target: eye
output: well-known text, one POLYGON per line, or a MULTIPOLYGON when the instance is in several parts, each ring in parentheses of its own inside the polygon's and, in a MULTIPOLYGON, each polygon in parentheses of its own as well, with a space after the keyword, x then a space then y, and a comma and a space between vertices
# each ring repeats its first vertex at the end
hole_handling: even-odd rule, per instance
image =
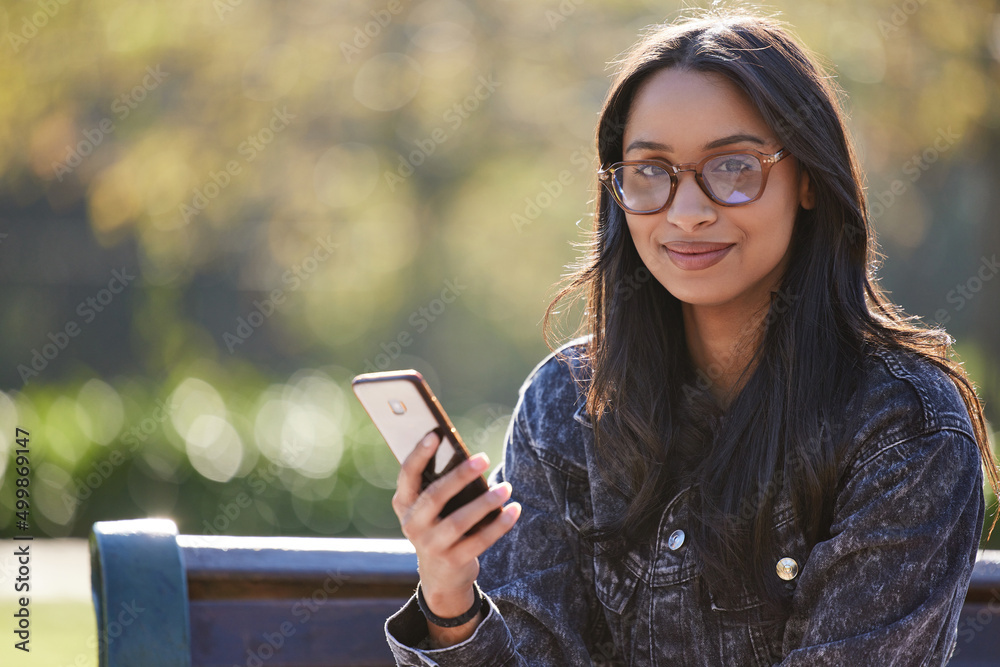
POLYGON ((756 171, 758 167, 755 167, 754 160, 748 156, 735 155, 722 158, 718 161, 711 164, 711 171, 719 173, 731 173, 740 174, 751 171, 756 171))
POLYGON ((667 170, 660 166, 648 164, 641 164, 639 165, 632 165, 631 170, 632 174, 639 177, 650 179, 660 179, 668 176, 667 170))

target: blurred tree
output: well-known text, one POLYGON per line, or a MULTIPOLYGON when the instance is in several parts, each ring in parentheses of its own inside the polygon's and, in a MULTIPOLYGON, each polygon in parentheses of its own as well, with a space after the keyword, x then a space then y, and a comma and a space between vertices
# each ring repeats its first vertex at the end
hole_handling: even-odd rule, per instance
MULTIPOLYGON (((547 351, 540 334, 541 315, 589 222, 594 186, 593 125, 608 83, 606 66, 646 25, 681 15, 681 3, 486 0, 237 2, 45 3, 0 2, 4 66, 0 68, 0 281, 0 334, 0 448, 9 453, 15 424, 32 431, 36 529, 48 535, 85 535, 92 521, 168 512, 189 532, 398 535, 389 504, 397 465, 350 395, 349 377, 362 371, 413 366, 423 372, 466 434, 497 463, 505 424, 522 379, 547 351)), ((774 2, 804 42, 827 59, 844 89, 869 178, 875 224, 886 260, 880 278, 908 311, 945 326, 957 339, 997 423, 999 281, 979 274, 981 262, 1000 249, 994 149, 1000 147, 1000 103, 997 98, 1000 24, 992 2, 948 3, 774 2)), ((13 508, 10 468, 5 469, 0 505, 13 508)), ((2 512, 0 532, 12 533, 11 513, 2 512)))

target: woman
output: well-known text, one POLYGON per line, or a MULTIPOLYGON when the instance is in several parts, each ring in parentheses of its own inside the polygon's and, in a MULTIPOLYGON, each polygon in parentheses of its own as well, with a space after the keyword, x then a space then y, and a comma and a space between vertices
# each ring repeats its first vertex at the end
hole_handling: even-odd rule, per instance
POLYGON ((860 170, 831 81, 776 20, 729 12, 696 17, 652 31, 623 59, 596 129, 601 172, 593 241, 585 264, 549 307, 580 288, 588 294, 587 333, 544 358, 524 383, 505 442, 504 460, 491 476, 492 491, 440 521, 436 516, 445 502, 488 465, 482 454, 420 493, 420 473, 439 442, 430 434, 403 464, 392 505, 418 555, 421 581, 417 594, 385 624, 398 665, 733 665, 944 665, 955 645, 956 629, 984 521, 983 460, 995 489, 998 483, 979 400, 961 368, 948 359, 950 339, 943 331, 921 329, 902 317, 871 280, 872 245, 860 170), (499 519, 468 538, 462 534, 510 496, 499 519))

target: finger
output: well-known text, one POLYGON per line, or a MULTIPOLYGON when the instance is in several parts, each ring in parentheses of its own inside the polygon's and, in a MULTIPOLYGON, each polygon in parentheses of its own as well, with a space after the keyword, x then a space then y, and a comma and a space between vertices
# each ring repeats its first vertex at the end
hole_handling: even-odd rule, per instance
POLYGON ((446 503, 477 477, 481 476, 490 463, 486 453, 480 452, 457 466, 452 470, 436 480, 420 494, 413 506, 410 515, 410 520, 429 526, 438 523, 438 516, 446 503))
POLYGON ((397 512, 406 510, 414 504, 421 491, 421 481, 422 473, 431 458, 435 453, 440 442, 440 438, 434 430, 424 436, 402 462, 401 469, 397 479, 397 490, 393 497, 393 505, 397 512))
MULTIPOLYGON (((432 546, 442 551, 448 551, 461 542, 468 532, 491 513, 499 509, 511 496, 511 486, 509 482, 502 482, 450 514, 440 521, 439 528, 428 536, 433 540, 432 546)), ((487 522, 491 524, 499 520, 500 516, 495 516, 487 522)), ((485 525, 478 528, 477 532, 482 531, 485 525)))
POLYGON ((473 500, 451 513, 441 521, 442 526, 439 530, 440 539, 446 543, 440 547, 446 549, 450 548, 461 539, 463 535, 493 510, 501 506, 510 498, 512 489, 511 484, 505 481, 493 487, 473 500))
POLYGON ((482 528, 474 534, 460 541, 452 548, 451 559, 456 562, 468 562, 478 557, 504 535, 511 530, 521 515, 522 507, 516 500, 502 508, 500 516, 482 528))

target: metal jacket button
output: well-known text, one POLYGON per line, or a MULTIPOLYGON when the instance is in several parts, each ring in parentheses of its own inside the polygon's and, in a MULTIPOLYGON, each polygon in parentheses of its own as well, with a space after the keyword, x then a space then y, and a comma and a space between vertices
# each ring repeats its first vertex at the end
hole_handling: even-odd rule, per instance
POLYGON ((796 577, 799 569, 798 564, 795 560, 789 557, 784 557, 779 560, 776 567, 777 574, 782 580, 789 581, 796 577))
POLYGON ((683 545, 685 538, 685 534, 683 530, 677 529, 668 537, 668 546, 670 550, 677 550, 683 545))

